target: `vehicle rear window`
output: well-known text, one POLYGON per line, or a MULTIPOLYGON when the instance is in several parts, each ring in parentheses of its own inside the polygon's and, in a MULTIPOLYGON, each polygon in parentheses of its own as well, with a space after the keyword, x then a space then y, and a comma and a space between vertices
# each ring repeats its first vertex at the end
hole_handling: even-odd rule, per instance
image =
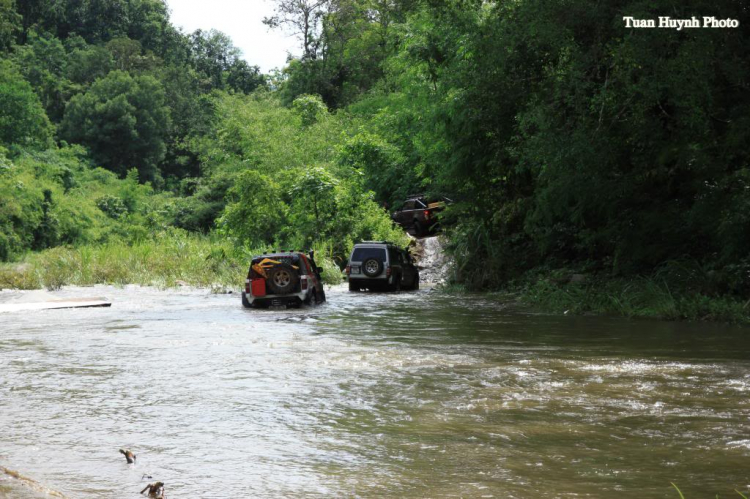
POLYGON ((367 259, 371 258, 375 258, 383 262, 385 261, 385 257, 386 253, 384 248, 364 247, 358 247, 354 249, 351 259, 352 261, 363 262, 367 259))

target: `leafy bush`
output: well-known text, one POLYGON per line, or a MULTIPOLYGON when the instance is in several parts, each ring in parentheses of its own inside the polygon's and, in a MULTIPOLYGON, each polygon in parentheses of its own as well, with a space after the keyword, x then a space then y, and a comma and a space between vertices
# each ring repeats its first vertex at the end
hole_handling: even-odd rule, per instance
POLYGON ((298 114, 301 120, 303 126, 309 126, 316 123, 325 117, 328 113, 327 107, 319 96, 315 95, 303 95, 298 97, 293 101, 292 108, 296 114, 298 114))

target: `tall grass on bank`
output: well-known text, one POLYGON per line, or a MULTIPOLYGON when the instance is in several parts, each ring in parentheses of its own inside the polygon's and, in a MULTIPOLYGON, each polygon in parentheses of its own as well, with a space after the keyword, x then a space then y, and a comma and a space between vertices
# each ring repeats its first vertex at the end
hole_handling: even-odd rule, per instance
POLYGON ((672 288, 667 282, 654 277, 637 277, 630 279, 603 279, 589 278, 583 282, 560 282, 554 279, 542 278, 519 287, 517 295, 521 302, 553 312, 580 314, 590 313, 670 320, 704 320, 746 324, 750 324, 750 309, 747 302, 731 296, 710 296, 691 290, 678 287, 672 288))
MULTIPOLYGON (((238 247, 225 239, 189 234, 178 230, 155 235, 152 239, 133 243, 111 242, 102 245, 73 248, 60 247, 29 255, 20 263, 0 265, 0 288, 25 289, 35 289, 46 288, 52 290, 68 285, 112 284, 117 285, 133 284, 154 286, 166 288, 184 284, 199 287, 238 289, 243 286, 251 257, 261 252, 238 247)), ((316 256, 317 263, 323 268, 323 280, 329 284, 341 282, 341 274, 337 266, 322 253, 316 256)))

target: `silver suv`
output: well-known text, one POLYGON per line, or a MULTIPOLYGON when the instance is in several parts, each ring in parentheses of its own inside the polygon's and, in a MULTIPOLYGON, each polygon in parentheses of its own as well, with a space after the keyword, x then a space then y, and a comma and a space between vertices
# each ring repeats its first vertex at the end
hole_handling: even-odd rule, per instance
POLYGON ((388 290, 395 291, 403 289, 419 290, 419 272, 410 255, 407 251, 387 241, 366 241, 354 245, 346 270, 350 291, 358 291, 363 289, 376 290, 388 290))

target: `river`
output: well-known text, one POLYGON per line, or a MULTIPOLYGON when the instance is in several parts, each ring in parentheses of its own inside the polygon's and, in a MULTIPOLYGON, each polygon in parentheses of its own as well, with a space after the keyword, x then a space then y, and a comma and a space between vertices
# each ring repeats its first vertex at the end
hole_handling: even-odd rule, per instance
MULTIPOLYGON (((343 497, 650 498, 679 497, 669 483, 676 482, 688 498, 739 497, 732 489, 746 491, 750 482, 750 337, 747 329, 719 325, 641 321, 612 318, 550 316, 508 306, 482 295, 445 295, 428 289, 392 294, 350 293, 341 285, 328 290, 328 303, 315 309, 252 311, 241 308, 239 295, 215 295, 203 290, 126 287, 65 288, 57 296, 108 296, 113 307, 0 314, 0 463, 74 498, 135 498, 148 481, 164 481, 168 497, 343 497), (126 465, 119 448, 130 448, 138 455, 136 465, 126 465)), ((7 489, 5 497, 22 496, 7 489)))

